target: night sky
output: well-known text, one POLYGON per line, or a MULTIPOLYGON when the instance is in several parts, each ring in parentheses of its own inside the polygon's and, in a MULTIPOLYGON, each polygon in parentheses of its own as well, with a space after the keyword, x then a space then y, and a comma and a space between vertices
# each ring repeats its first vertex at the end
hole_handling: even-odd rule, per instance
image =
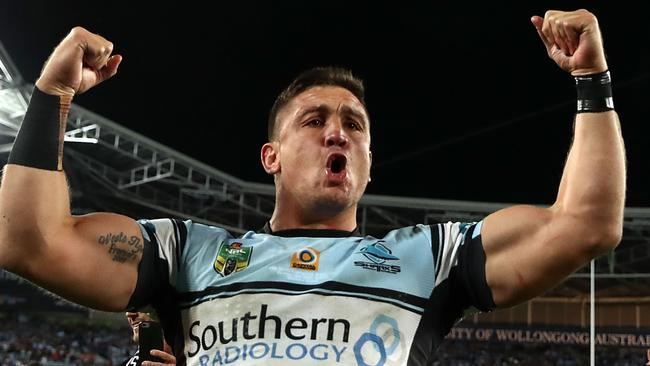
POLYGON ((132 2, 22 1, 0 0, 0 39, 27 82, 34 82, 47 55, 74 25, 81 25, 110 39, 124 59, 117 77, 75 99, 76 103, 218 169, 247 180, 272 183, 259 164, 259 148, 266 140, 266 117, 276 95, 301 71, 320 64, 349 67, 365 81, 372 124, 373 178, 368 193, 404 196, 500 202, 553 203, 571 137, 575 95, 572 78, 550 61, 529 17, 543 14, 547 7, 563 9, 586 7, 598 15, 614 84, 614 100, 621 119, 628 152, 628 206, 650 206, 650 121, 645 115, 650 95, 650 23, 645 2, 546 2, 536 1, 474 5, 467 2, 238 1, 234 2, 209 2, 152 2, 149 8, 132 2))

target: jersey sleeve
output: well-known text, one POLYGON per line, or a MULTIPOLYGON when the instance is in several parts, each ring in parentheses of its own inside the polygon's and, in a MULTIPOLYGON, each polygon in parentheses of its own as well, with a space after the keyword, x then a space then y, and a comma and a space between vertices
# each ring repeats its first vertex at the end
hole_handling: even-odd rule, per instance
POLYGON ((187 237, 187 225, 183 221, 172 219, 157 219, 155 220, 142 220, 138 221, 145 244, 142 258, 138 270, 138 278, 136 286, 128 305, 128 309, 135 310, 156 302, 158 296, 162 295, 170 287, 175 287, 176 280, 180 266, 181 258, 187 237))
POLYGON ((489 311, 495 307, 490 288, 487 284, 485 273, 485 254, 481 239, 482 221, 469 223, 452 222, 430 225, 430 239, 432 255, 433 265, 433 289, 415 335, 410 357, 413 364, 427 364, 431 354, 435 352, 451 329, 455 324, 472 310, 489 311))
POLYGON ((493 310, 495 306, 490 288, 487 283, 485 272, 485 253, 481 238, 481 229, 483 221, 471 223, 450 222, 436 225, 433 232, 437 232, 434 248, 434 260, 436 261, 435 288, 443 286, 449 289, 444 297, 449 299, 449 302, 463 311, 469 307, 473 307, 481 311, 488 311, 493 310))

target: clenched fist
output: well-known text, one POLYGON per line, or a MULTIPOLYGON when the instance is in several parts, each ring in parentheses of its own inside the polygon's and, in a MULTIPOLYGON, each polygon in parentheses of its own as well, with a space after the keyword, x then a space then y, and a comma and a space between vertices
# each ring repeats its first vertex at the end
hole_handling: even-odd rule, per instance
POLYGON ((116 74, 119 65, 122 59, 121 55, 111 55, 113 50, 113 44, 97 34, 92 33, 81 27, 75 27, 61 42, 55 49, 46 63, 36 84, 40 90, 51 95, 64 96, 73 96, 84 92, 116 74))
POLYGON ((598 24, 597 18, 587 10, 583 9, 569 12, 548 10, 543 17, 533 16, 531 20, 544 44, 550 57, 564 70, 575 76, 596 73, 605 71, 607 68, 600 30, 598 24))

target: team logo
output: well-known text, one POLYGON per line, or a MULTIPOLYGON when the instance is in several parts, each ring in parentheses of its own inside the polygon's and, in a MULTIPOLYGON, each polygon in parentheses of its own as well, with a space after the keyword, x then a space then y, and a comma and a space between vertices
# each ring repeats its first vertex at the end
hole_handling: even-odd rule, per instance
POLYGON ((312 247, 307 247, 299 251, 293 253, 291 260, 291 267, 294 268, 312 271, 318 271, 319 262, 320 256, 320 252, 312 247))
POLYGON ((386 262, 399 260, 399 257, 393 255, 391 250, 379 241, 368 245, 359 250, 358 254, 361 254, 371 262, 361 261, 354 261, 355 265, 367 269, 374 270, 378 272, 382 272, 395 274, 401 271, 401 267, 396 265, 386 264, 386 262))
POLYGON ((221 245, 218 252, 217 257, 214 263, 214 270, 222 276, 227 276, 232 273, 240 271, 248 267, 253 249, 252 247, 242 247, 242 243, 238 242, 235 242, 228 244, 224 242, 221 245))
POLYGON ((390 260, 398 260, 399 258, 393 255, 391 250, 379 242, 367 246, 358 251, 362 254, 368 259, 373 262, 378 264, 382 264, 390 260))

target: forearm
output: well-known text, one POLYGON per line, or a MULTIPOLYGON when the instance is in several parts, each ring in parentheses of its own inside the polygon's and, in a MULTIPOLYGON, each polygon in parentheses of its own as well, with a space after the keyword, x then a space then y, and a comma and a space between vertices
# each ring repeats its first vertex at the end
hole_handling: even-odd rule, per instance
POLYGON ((586 227, 589 232, 601 237, 607 242, 617 242, 621 236, 625 195, 625 152, 620 125, 615 111, 596 113, 578 113, 575 122, 574 140, 567 159, 554 209, 560 214, 567 215, 586 227))
POLYGON ((5 168, 0 193, 0 264, 12 269, 29 253, 38 253, 46 238, 70 220, 69 194, 67 184, 62 168, 63 132, 71 100, 69 97, 59 97, 40 93, 35 89, 33 97, 9 158, 8 164, 5 168))
POLYGON ((36 254, 45 243, 47 237, 54 234, 57 230, 71 219, 68 198, 68 188, 63 172, 50 171, 15 165, 6 165, 0 190, 0 265, 19 273, 23 273, 25 269, 20 266, 26 264, 23 260, 31 253, 36 254))

